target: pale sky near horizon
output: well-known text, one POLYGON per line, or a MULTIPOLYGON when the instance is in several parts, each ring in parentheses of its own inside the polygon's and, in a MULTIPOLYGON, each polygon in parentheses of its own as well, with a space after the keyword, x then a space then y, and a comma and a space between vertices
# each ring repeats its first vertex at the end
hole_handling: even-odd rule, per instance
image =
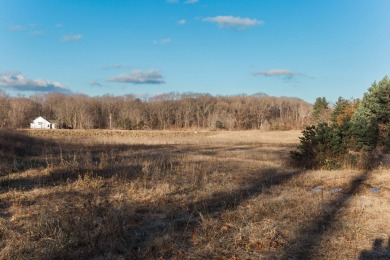
POLYGON ((372 83, 390 74, 390 0, 237 0, 233 1, 199 0, 95 0, 0 0, 0 90, 12 96, 21 95, 28 96, 36 93, 56 91, 67 93, 81 93, 91 96, 132 94, 140 96, 172 92, 192 92, 216 95, 252 94, 262 92, 272 96, 298 97, 311 102, 321 95, 334 103, 340 95, 345 98, 361 98, 372 83))

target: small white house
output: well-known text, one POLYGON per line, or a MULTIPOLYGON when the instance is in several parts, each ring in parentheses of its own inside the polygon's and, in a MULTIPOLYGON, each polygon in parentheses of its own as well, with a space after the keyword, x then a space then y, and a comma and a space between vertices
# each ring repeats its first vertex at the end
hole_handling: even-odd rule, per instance
POLYGON ((35 129, 54 129, 58 128, 58 122, 54 120, 47 120, 44 118, 40 116, 38 117, 30 123, 30 128, 35 129))

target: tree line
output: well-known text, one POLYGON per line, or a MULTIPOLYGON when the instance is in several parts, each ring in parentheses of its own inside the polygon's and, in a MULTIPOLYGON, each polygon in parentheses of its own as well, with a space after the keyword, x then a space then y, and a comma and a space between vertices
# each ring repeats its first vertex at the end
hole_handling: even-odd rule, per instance
POLYGON ((171 93, 158 95, 142 100, 133 95, 117 96, 106 95, 95 97, 91 97, 84 95, 69 95, 58 93, 51 93, 35 95, 30 97, 12 97, 0 92, 0 121, 2 127, 22 128, 29 127, 29 123, 39 115, 49 120, 57 120, 61 126, 76 129, 107 129, 111 128, 131 130, 152 129, 205 129, 248 130, 252 129, 275 130, 301 129, 311 121, 312 105, 298 98, 280 97, 274 97, 261 93, 251 95, 221 96, 213 96, 208 94, 190 93, 171 93))
POLYGON ((331 111, 325 98, 317 98, 313 108, 312 116, 316 124, 306 127, 300 140, 300 144, 297 150, 291 152, 291 156, 292 164, 309 168, 321 168, 334 169, 342 167, 348 167, 369 168, 374 167, 376 162, 375 156, 379 157, 380 153, 390 148, 390 78, 386 75, 381 81, 373 83, 361 100, 357 99, 348 100, 340 97, 331 111))

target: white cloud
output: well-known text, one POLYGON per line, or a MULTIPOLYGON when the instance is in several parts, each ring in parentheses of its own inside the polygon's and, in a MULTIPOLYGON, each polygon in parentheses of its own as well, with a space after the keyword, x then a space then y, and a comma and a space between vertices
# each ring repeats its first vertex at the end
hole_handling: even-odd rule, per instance
POLYGON ((110 79, 108 81, 125 83, 140 84, 160 84, 165 83, 165 82, 162 75, 161 75, 160 71, 153 69, 149 70, 134 70, 129 73, 125 74, 121 74, 117 76, 110 79))
POLYGON ((173 41, 169 38, 164 38, 162 39, 153 41, 153 44, 158 45, 164 45, 169 44, 173 41))
POLYGON ((302 77, 305 75, 303 74, 294 72, 288 69, 270 69, 272 70, 254 72, 253 75, 256 76, 276 77, 281 77, 285 79, 291 79, 295 77, 302 77))
POLYGON ((4 71, 0 73, 0 88, 10 89, 18 91, 24 91, 53 92, 72 93, 70 89, 66 86, 58 82, 49 81, 40 79, 28 79, 23 75, 19 72, 8 72, 4 71))
POLYGON ((182 19, 177 22, 177 23, 181 25, 185 25, 186 24, 186 20, 184 19, 182 19))
POLYGON ((186 0, 185 3, 188 4, 194 4, 200 1, 198 0, 186 0))
POLYGON ((204 22, 210 22, 215 23, 222 27, 233 27, 243 29, 245 29, 249 27, 258 25, 262 25, 264 22, 260 20, 248 18, 244 18, 231 16, 217 16, 213 17, 208 17, 203 19, 204 22))
POLYGON ((109 65, 101 67, 102 70, 106 70, 121 69, 127 68, 130 66, 119 64, 111 64, 113 65, 109 65))
POLYGON ((78 41, 82 39, 84 37, 80 34, 77 34, 73 35, 67 35, 63 36, 62 40, 63 42, 67 42, 78 41))
POLYGON ((290 70, 286 69, 270 69, 272 70, 264 71, 255 72, 254 75, 272 76, 290 76, 295 74, 290 70))

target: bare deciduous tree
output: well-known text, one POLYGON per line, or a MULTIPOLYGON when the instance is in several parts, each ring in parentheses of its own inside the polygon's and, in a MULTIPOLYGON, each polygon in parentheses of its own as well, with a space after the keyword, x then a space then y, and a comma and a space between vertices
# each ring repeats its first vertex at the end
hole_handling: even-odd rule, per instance
POLYGON ((309 120, 312 109, 312 105, 300 99, 284 97, 280 98, 268 96, 264 94, 228 96, 219 96, 215 97, 208 94, 188 93, 171 93, 158 95, 143 101, 133 95, 119 96, 106 95, 99 97, 89 97, 85 95, 68 95, 57 93, 42 94, 27 98, 13 98, 0 92, 0 118, 3 127, 6 120, 13 127, 27 127, 30 120, 39 115, 59 121, 61 125, 76 128, 89 129, 93 128, 146 129, 185 129, 192 128, 237 130, 258 129, 285 129, 302 128, 309 120))

